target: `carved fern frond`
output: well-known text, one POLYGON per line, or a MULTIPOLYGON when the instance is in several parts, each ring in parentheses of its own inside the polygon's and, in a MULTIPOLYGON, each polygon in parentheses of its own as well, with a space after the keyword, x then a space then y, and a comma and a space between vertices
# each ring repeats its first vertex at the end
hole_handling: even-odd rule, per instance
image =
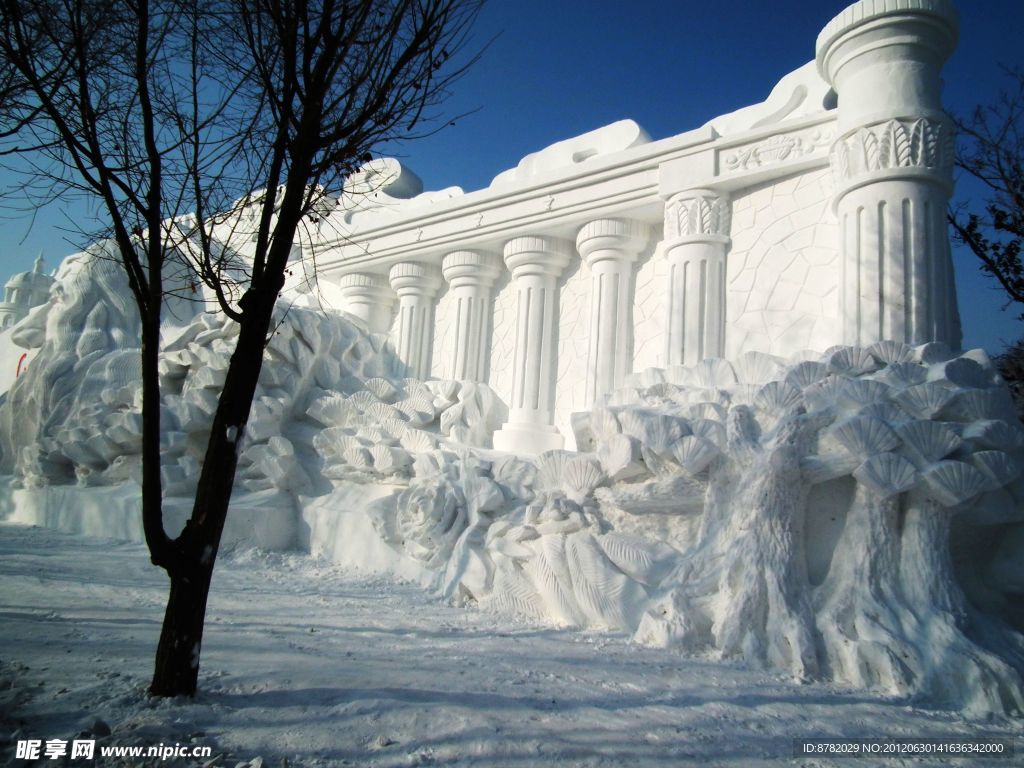
POLYGON ((942 149, 940 145, 940 140, 941 128, 933 127, 930 131, 926 126, 924 130, 926 151, 926 159, 925 164, 929 167, 938 167, 941 163, 942 149))
POLYGON ((862 170, 878 170, 880 166, 879 162, 880 152, 878 139, 870 130, 862 129, 859 133, 860 143, 863 148, 865 162, 862 170))
POLYGON ((910 143, 905 126, 899 121, 894 120, 890 122, 889 126, 891 159, 891 163, 890 167, 909 167, 911 164, 911 158, 910 143))
POLYGON ((850 149, 845 141, 837 144, 835 152, 836 161, 837 179, 845 178, 852 175, 850 165, 850 149))
POLYGON ((923 119, 917 119, 911 127, 911 134, 910 147, 911 163, 916 166, 922 167, 930 165, 927 155, 926 135, 927 133, 926 124, 923 119))
POLYGON ((712 231, 712 220, 713 216, 712 205, 705 199, 702 198, 697 201, 700 215, 700 233, 707 233, 712 231))

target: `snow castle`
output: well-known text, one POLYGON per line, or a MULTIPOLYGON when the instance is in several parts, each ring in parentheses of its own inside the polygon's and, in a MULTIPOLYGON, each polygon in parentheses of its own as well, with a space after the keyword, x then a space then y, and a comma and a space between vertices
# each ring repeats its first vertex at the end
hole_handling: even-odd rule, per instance
MULTIPOLYGON (((225 541, 305 550, 347 565, 415 578, 452 599, 560 625, 625 631, 641 642, 679 647, 975 712, 1024 712, 1024 433, 1006 388, 983 350, 960 352, 960 330, 944 213, 952 188, 953 134, 940 102, 940 68, 957 43, 957 15, 949 0, 861 0, 835 17, 818 36, 816 60, 781 79, 765 101, 656 142, 632 121, 619 122, 532 153, 482 190, 424 192, 419 178, 393 160, 374 160, 353 177, 295 251, 316 260, 322 293, 344 313, 326 312, 294 286, 275 328, 245 435, 225 541)), ((60 265, 50 299, 1 337, 34 355, 0 408, 0 503, 13 519, 138 540, 138 320, 115 262, 77 253, 60 265)), ((185 520, 237 329, 226 316, 185 314, 169 323, 162 352, 162 476, 170 530, 185 520)))

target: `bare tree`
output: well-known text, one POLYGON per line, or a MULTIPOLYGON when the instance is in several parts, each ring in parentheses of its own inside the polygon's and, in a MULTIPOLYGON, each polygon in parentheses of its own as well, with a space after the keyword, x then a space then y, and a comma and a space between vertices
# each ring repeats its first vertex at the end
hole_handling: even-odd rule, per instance
POLYGON ((977 107, 968 119, 954 118, 959 133, 956 166, 984 190, 984 200, 980 208, 962 202, 950 210, 948 216, 955 242, 965 245, 981 262, 981 269, 998 282, 1011 302, 1024 305, 1024 267, 1021 250, 1024 233, 1024 71, 1007 71, 1012 86, 995 104, 977 107))
POLYGON ((325 189, 342 183, 381 143, 419 134, 451 84, 475 57, 456 65, 452 57, 464 49, 481 0, 34 0, 0 0, 0 150, 32 159, 32 180, 49 192, 76 191, 100 198, 141 318, 143 447, 143 527, 152 562, 169 573, 170 591, 150 691, 159 696, 192 695, 196 689, 207 598, 235 477, 238 441, 242 439, 256 389, 273 313, 302 223, 315 215, 325 189), (160 476, 160 401, 158 357, 166 274, 186 266, 209 288, 221 310, 239 324, 238 336, 214 417, 190 519, 176 538, 164 533, 160 476), (231 231, 243 208, 254 213, 255 233, 238 231, 240 246, 231 231))

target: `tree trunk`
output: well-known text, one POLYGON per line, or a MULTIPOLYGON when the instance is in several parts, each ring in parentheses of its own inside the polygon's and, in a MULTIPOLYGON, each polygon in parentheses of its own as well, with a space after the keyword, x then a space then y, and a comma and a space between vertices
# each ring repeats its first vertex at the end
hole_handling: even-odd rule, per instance
POLYGON ((171 577, 170 592, 156 654, 154 675, 149 691, 152 695, 169 697, 181 695, 194 695, 197 687, 200 653, 207 601, 212 575, 212 568, 202 568, 190 575, 176 575, 171 577))
POLYGON ((912 608, 900 589, 900 495, 884 498, 858 483, 854 500, 848 511, 845 528, 837 544, 828 576, 816 595, 818 628, 830 679, 863 688, 879 688, 889 693, 903 695, 910 692, 922 673, 921 650, 915 642, 915 633, 919 631, 912 608))
POLYGON ((157 316, 155 323, 152 317, 143 317, 141 360, 142 387, 142 519, 145 538, 153 565, 167 567, 169 541, 163 528, 161 471, 161 397, 159 381, 159 305, 156 306, 157 316))
POLYGON ((269 296, 252 294, 240 327, 238 342, 232 356, 214 420, 197 488, 192 515, 178 539, 170 545, 174 553, 165 566, 171 578, 171 589, 158 648, 150 693, 159 696, 195 695, 205 614, 213 571, 228 510, 238 460, 238 445, 242 438, 262 367, 264 344, 277 294, 276 289, 269 296))

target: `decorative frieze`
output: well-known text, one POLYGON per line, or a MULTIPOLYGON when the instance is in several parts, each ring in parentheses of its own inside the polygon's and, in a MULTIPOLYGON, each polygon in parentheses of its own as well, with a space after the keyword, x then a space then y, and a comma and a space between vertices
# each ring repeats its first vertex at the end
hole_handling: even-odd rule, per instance
POLYGON ((753 144, 737 148, 724 155, 722 162, 724 169, 731 172, 752 170, 798 160, 824 151, 832 142, 833 134, 831 130, 823 128, 815 128, 809 131, 775 135, 753 144))
POLYGON ((600 395, 608 393, 620 386, 631 365, 633 278, 633 265, 648 239, 647 227, 635 221, 608 218, 591 221, 578 232, 577 249, 592 274, 586 386, 586 404, 593 404, 600 395))
POLYGON ((492 256, 476 251, 462 250, 447 254, 442 263, 442 273, 448 284, 455 306, 454 353, 451 357, 450 379, 483 382, 487 380, 487 354, 490 343, 492 304, 491 289, 500 272, 496 259, 492 256))
POLYGON ((389 281, 399 300, 398 319, 395 344, 399 359, 405 364, 407 376, 424 379, 430 375, 431 351, 434 327, 434 300, 441 281, 435 267, 415 262, 402 262, 392 266, 389 275, 389 281))

